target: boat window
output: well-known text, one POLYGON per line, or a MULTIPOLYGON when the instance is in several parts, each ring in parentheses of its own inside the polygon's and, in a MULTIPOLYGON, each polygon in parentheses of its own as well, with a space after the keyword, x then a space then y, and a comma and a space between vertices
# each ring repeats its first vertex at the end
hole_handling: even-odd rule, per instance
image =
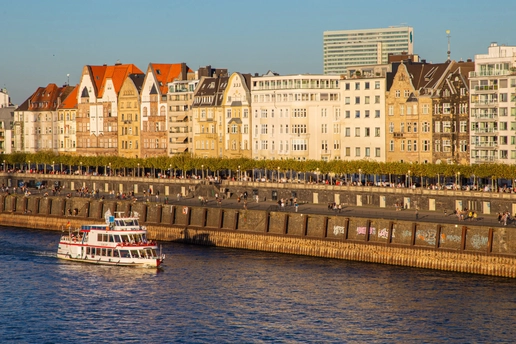
POLYGON ((115 225, 117 226, 121 226, 121 224, 119 220, 115 220, 115 225))
POLYGON ((128 220, 124 220, 124 226, 134 226, 134 221, 131 219, 126 219, 128 220))
POLYGON ((114 257, 120 257, 119 251, 118 250, 114 250, 114 257))
POLYGON ((102 240, 102 234, 98 234, 97 237, 97 241, 101 242, 102 240))
POLYGON ((128 250, 120 250, 120 257, 125 258, 130 258, 130 254, 128 250))
POLYGON ((109 235, 109 242, 113 243, 114 241, 114 236, 113 235, 109 235))
POLYGON ((107 249, 103 248, 102 250, 101 248, 101 255, 103 256, 107 256, 107 249))
POLYGON ((130 253, 131 251, 131 256, 134 258, 139 258, 138 250, 131 250, 130 253))
POLYGON ((152 249, 153 250, 150 250, 152 254, 152 257, 157 258, 157 255, 156 250, 152 249))
POLYGON ((121 235, 122 242, 127 243, 129 243, 129 239, 128 235, 121 235))
POLYGON ((88 254, 89 256, 90 252, 90 247, 87 247, 86 250, 86 254, 88 254))
POLYGON ((120 243, 121 241, 121 240, 119 235, 114 235, 114 238, 115 242, 120 243))

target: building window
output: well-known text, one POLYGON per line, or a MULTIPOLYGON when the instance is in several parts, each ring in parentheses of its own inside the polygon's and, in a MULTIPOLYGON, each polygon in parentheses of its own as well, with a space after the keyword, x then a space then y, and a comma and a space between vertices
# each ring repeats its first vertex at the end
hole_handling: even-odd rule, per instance
POLYGON ((355 137, 360 137, 360 129, 361 128, 357 127, 355 129, 355 137))
POLYGON ((356 157, 360 157, 360 147, 356 147, 355 150, 355 155, 356 157))

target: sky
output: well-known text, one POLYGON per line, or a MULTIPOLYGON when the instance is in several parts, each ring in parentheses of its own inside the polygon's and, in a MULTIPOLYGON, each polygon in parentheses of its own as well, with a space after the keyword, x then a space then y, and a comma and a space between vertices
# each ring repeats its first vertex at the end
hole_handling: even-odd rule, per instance
POLYGON ((445 61, 448 41, 446 30, 451 30, 451 59, 474 59, 475 54, 485 54, 490 43, 516 45, 516 0, 502 0, 490 2, 478 0, 435 0, 431 1, 383 0, 354 1, 342 0, 258 0, 197 0, 193 1, 159 0, 148 1, 134 0, 47 0, 26 0, 22 1, 2 1, 0 8, 0 25, 2 47, 0 51, 0 88, 6 88, 14 104, 19 105, 40 87, 53 83, 59 85, 79 83, 83 66, 122 63, 133 63, 145 72, 149 63, 186 63, 192 70, 209 64, 215 68, 226 68, 231 72, 265 74, 269 69, 282 75, 307 73, 322 74, 323 66, 323 31, 408 26, 414 27, 414 52, 427 61, 436 63, 445 61))

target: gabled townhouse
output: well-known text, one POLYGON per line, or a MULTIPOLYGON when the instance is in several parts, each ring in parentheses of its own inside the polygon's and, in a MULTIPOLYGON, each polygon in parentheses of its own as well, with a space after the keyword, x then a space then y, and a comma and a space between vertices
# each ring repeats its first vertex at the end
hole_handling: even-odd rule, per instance
POLYGON ((118 100, 118 149, 118 155, 122 157, 133 158, 137 158, 141 157, 141 137, 140 122, 141 116, 140 112, 141 98, 141 92, 145 75, 141 73, 128 74, 121 87, 118 100))
POLYGON ((342 148, 339 144, 341 137, 341 105, 340 101, 339 76, 323 75, 295 75, 281 76, 270 71, 262 76, 255 75, 251 80, 251 94, 252 98, 250 127, 252 143, 252 159, 290 159, 305 160, 309 159, 320 160, 339 159, 342 155, 342 148))
POLYGON ((437 86, 434 94, 432 97, 433 108, 432 125, 431 125, 433 136, 431 140, 434 144, 432 163, 438 163, 445 162, 449 164, 457 163, 462 164, 469 164, 469 118, 470 114, 469 109, 469 74, 474 68, 474 64, 472 61, 462 62, 451 61, 445 76, 437 86))
MULTIPOLYGON (((386 138, 387 153, 386 158, 387 162, 399 161, 406 162, 429 163, 433 161, 432 133, 433 107, 432 97, 435 93, 437 87, 445 76, 450 64, 449 62, 438 64, 428 64, 424 59, 419 62, 408 61, 392 64, 392 72, 388 74, 386 98, 386 123, 387 127, 386 138)), ((439 146, 434 150, 441 150, 439 146)))
POLYGON ((229 78, 226 74, 220 75, 216 74, 212 77, 202 77, 199 82, 194 94, 194 100, 192 106, 192 120, 193 154, 200 157, 224 157, 224 112, 223 103, 225 90, 228 85, 229 78))
POLYGON ((91 156, 114 155, 118 155, 118 99, 120 88, 127 77, 131 74, 142 73, 142 71, 132 64, 122 64, 118 62, 114 65, 110 66, 105 65, 101 66, 84 66, 82 73, 78 91, 78 109, 76 118, 77 132, 77 154, 91 156))
POLYGON ((169 155, 179 154, 189 152, 193 152, 193 147, 192 106, 196 89, 202 77, 213 77, 217 75, 227 75, 227 69, 217 69, 210 66, 200 67, 195 73, 194 80, 180 80, 174 81, 168 84, 168 137, 169 155))
POLYGON ((471 164, 486 163, 497 163, 512 164, 516 163, 516 55, 516 46, 508 46, 492 43, 488 48, 488 53, 475 55, 475 70, 470 72, 469 79, 470 83, 471 141, 470 160, 471 164))
POLYGON ((168 133, 169 131, 167 118, 168 113, 167 108, 167 100, 168 84, 176 80, 190 80, 195 78, 195 74, 185 63, 169 64, 164 64, 150 63, 146 71, 141 93, 141 114, 140 118, 141 128, 141 142, 142 140, 141 155, 142 158, 157 156, 168 155, 168 133))
POLYGON ((78 85, 76 85, 70 93, 58 107, 57 112, 57 153, 75 154, 76 150, 76 126, 77 104, 77 97, 78 85))
POLYGON ((15 119, 14 126, 14 152, 21 152, 34 153, 40 151, 48 150, 56 152, 58 146, 57 123, 57 109, 68 95, 73 91, 74 87, 68 86, 59 87, 55 84, 49 84, 45 87, 40 87, 21 105, 16 109, 14 115, 15 119))

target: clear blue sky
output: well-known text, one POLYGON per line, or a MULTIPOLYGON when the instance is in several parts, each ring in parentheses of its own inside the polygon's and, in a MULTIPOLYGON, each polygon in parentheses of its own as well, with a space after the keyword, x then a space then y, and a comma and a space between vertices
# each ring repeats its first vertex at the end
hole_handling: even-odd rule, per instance
POLYGON ((134 63, 144 72, 149 63, 174 63, 185 62, 193 69, 206 65, 246 73, 266 73, 269 69, 281 74, 322 73, 322 39, 324 31, 386 27, 397 25, 408 25, 414 28, 414 51, 427 61, 440 62, 446 60, 447 42, 445 30, 451 30, 451 44, 452 60, 474 58, 475 54, 486 53, 490 42, 516 46, 516 1, 444 0, 423 1, 389 0, 350 1, 344 0, 275 0, 250 1, 246 0, 189 1, 161 0, 145 1, 137 0, 52 0, 46 1, 36 0, 16 1, 3 1, 0 7, 0 27, 2 34, 2 47, 0 51, 0 87, 6 87, 14 103, 19 105, 39 87, 52 83, 65 84, 69 73, 71 85, 78 83, 83 65, 114 64, 118 59, 123 63, 134 63))

